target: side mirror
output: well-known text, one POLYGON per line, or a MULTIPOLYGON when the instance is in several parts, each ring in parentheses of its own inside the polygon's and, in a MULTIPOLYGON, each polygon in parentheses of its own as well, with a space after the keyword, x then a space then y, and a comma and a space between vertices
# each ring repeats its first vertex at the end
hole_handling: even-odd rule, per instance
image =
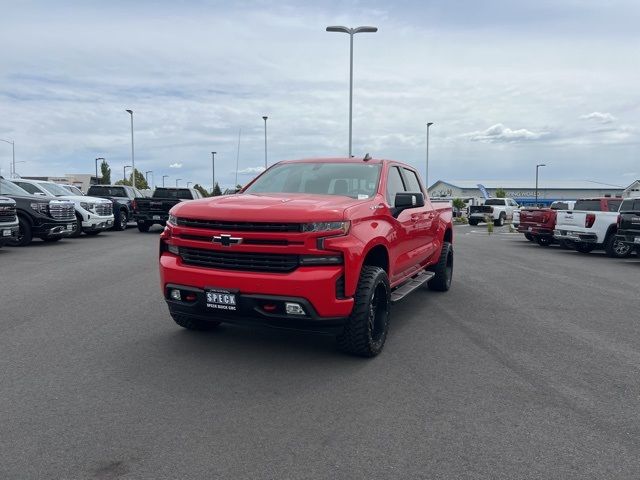
POLYGON ((423 193, 419 192, 401 192, 396 194, 394 205, 396 215, 400 213, 401 211, 406 209, 422 207, 425 205, 425 201, 423 193))

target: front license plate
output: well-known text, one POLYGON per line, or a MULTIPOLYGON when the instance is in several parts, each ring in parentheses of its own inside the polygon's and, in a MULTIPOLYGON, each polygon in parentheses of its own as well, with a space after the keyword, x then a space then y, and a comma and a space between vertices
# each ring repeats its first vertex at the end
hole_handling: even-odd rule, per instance
POLYGON ((222 291, 206 291, 206 305, 208 308, 231 311, 237 311, 236 295, 228 292, 222 291))
POLYGON ((155 220, 159 220, 162 218, 158 215, 153 215, 152 219, 155 220))
POLYGON ((634 244, 640 244, 640 237, 635 237, 634 240, 634 244))
POLYGON ((69 224, 66 226, 67 230, 72 231, 74 228, 74 224, 69 224))
POLYGON ((531 232, 532 231, 532 227, 528 227, 528 231, 531 232))
POLYGON ((11 230, 3 230, 2 235, 2 236, 6 237, 11 236, 11 230))

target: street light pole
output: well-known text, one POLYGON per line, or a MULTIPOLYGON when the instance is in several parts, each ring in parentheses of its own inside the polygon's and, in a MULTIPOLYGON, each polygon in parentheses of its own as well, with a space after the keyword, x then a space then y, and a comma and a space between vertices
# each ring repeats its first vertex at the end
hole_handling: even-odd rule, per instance
POLYGON ((212 197, 215 186, 215 156, 217 152, 211 152, 212 156, 212 197))
POLYGON ((170 176, 168 175, 163 175, 162 178, 162 185, 164 189, 165 186, 165 178, 167 178, 170 176))
POLYGON ((536 167, 536 178, 535 193, 535 197, 536 209, 538 206, 538 181, 539 175, 538 170, 539 172, 539 167, 544 167, 547 165, 545 164, 537 164, 536 167))
MULTIPOLYGON (((153 174, 153 171, 146 171, 145 174, 145 179, 147 183, 148 186, 150 187, 148 179, 148 174, 151 173, 153 174)), ((153 180, 153 176, 152 174, 152 178, 153 180)))
POLYGON ((265 148, 264 155, 264 165, 265 171, 267 168, 267 122, 268 116, 263 116, 264 124, 264 145, 265 143, 264 150, 265 148))
POLYGON ((426 144, 426 164, 425 181, 425 185, 427 190, 427 194, 428 194, 429 182, 429 135, 430 127, 435 123, 431 122, 427 122, 426 144))
POLYGON ((176 187, 178 187, 178 182, 183 179, 176 179, 176 187))
POLYGON ((354 28, 350 28, 342 26, 330 26, 326 27, 326 32, 337 32, 350 34, 350 73, 349 96, 349 158, 352 158, 352 116, 353 82, 353 36, 358 33, 373 33, 377 32, 378 28, 369 26, 362 26, 354 28))
POLYGON ((15 174, 15 141, 12 141, 1 139, 0 140, 1 141, 12 145, 12 167, 10 170, 10 178, 13 178, 15 174))
POLYGON ((102 161, 106 160, 102 157, 99 157, 95 159, 96 180, 96 182, 99 182, 98 185, 102 183, 98 181, 98 162, 102 160, 102 161))
POLYGON ((131 158, 133 171, 132 178, 132 185, 135 189, 136 186, 135 177, 135 169, 134 148, 134 140, 133 119, 133 111, 129 109, 125 110, 130 114, 131 122, 131 158))
POLYGON ((123 179, 126 183, 126 170, 127 168, 131 168, 131 166, 124 166, 123 171, 123 179))

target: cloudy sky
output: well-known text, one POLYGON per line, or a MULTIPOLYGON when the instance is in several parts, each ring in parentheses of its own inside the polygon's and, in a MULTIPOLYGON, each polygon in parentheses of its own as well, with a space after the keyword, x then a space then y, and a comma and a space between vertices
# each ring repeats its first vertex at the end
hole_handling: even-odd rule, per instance
MULTIPOLYGON (((156 181, 169 174, 169 185, 179 178, 211 186, 211 151, 216 150, 216 177, 225 187, 234 183, 240 129, 239 181, 244 184, 264 162, 264 115, 268 115, 269 162, 300 157, 346 155, 348 124, 348 35, 324 32, 326 25, 375 25, 379 33, 355 36, 353 154, 404 160, 424 170, 426 122, 431 121, 430 184, 437 179, 532 179, 536 163, 547 163, 544 176, 555 179, 594 180, 625 186, 640 175, 640 3, 636 0, 470 0, 287 2, 247 1, 20 1, 0 0, 0 138, 15 141, 19 175, 54 175, 93 172, 95 157, 107 157, 116 180, 130 159, 129 108, 134 110, 136 164, 141 171, 153 170, 156 181)), ((0 142, 0 168, 7 175, 12 146, 0 142)))

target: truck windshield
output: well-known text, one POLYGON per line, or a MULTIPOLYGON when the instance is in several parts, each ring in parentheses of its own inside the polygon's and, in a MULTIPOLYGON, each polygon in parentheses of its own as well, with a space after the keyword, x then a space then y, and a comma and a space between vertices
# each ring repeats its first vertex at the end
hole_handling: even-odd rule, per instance
POLYGON ((3 179, 0 179, 0 195, 4 194, 5 195, 27 196, 31 196, 31 194, 25 190, 18 186, 13 183, 3 179))
POLYGON ((160 188, 156 188, 153 194, 153 198, 179 199, 194 199, 189 189, 178 189, 160 188))
POLYGON ((68 196, 69 192, 61 186, 56 184, 50 183, 41 183, 38 185, 54 196, 68 196))
POLYGON ((88 193, 89 196, 100 196, 123 197, 127 197, 126 190, 122 187, 97 186, 90 186, 88 193))
POLYGON ((337 195, 360 199, 370 198, 377 193, 381 164, 355 163, 287 163, 274 166, 259 177, 243 193, 301 193, 325 195, 337 195))

